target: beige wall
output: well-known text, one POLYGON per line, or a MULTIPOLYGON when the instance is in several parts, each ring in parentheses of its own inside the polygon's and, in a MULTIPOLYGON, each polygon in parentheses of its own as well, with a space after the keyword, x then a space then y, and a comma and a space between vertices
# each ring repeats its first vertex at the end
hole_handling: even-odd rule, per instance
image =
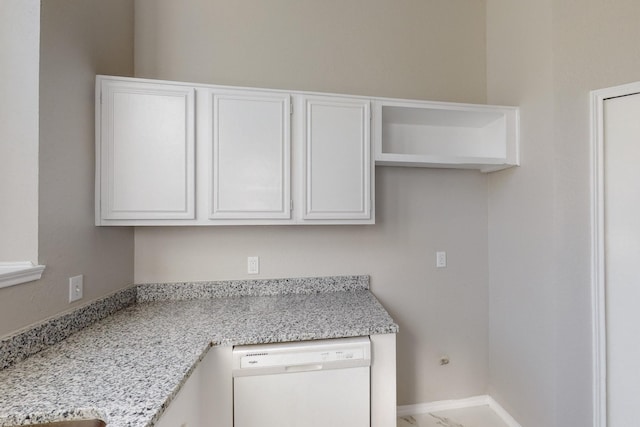
POLYGON ((590 288, 590 265, 589 168, 590 152, 589 142, 590 128, 589 91, 640 80, 640 3, 634 0, 618 0, 614 2, 567 0, 554 0, 554 34, 556 38, 554 55, 555 79, 555 121, 558 204, 558 271, 557 276, 558 308, 557 355, 558 361, 558 426, 566 425, 570 422, 582 423, 586 418, 591 399, 590 390, 591 377, 587 373, 591 369, 590 288))
POLYGON ((523 166, 518 171, 495 174, 489 179, 490 293, 490 377, 492 394, 525 426, 591 426, 591 334, 590 311, 589 90, 640 80, 640 25, 640 3, 633 0, 606 2, 598 0, 549 0, 534 2, 503 0, 487 0, 488 102, 518 103, 522 106, 523 166))
MULTIPOLYGON (((490 392, 524 427, 555 426, 555 380, 557 373, 555 354, 556 303, 555 274, 554 150, 553 129, 553 72, 552 7, 551 0, 536 1, 487 0, 487 40, 488 102, 519 105, 521 109, 521 164, 519 168, 493 174, 489 177, 489 234, 490 322, 489 330, 490 392)), ((587 424, 569 423, 574 426, 587 424)))
POLYGON ((0 290, 0 336, 131 284, 133 279, 133 231, 127 228, 94 228, 94 79, 96 73, 131 75, 133 68, 133 4, 131 0, 46 0, 41 4, 40 90, 39 211, 39 260, 47 266, 42 280, 0 290), (68 304, 68 277, 79 274, 85 275, 84 299, 73 305, 68 304))
MULTIPOLYGON (((373 291, 402 327, 398 340, 398 402, 403 405, 486 393, 488 365, 487 356, 487 199, 486 176, 475 172, 419 169, 377 168, 376 220, 375 226, 351 226, 136 228, 135 282, 232 279, 246 278, 246 256, 261 256, 261 277, 281 277, 344 274, 371 274, 373 291), (437 271, 435 267, 435 250, 447 250, 449 267, 437 271), (447 353, 452 364, 440 368, 438 358, 447 353)), ((264 2, 258 0, 204 1, 136 0, 136 75, 143 77, 238 85, 469 102, 485 102, 485 1, 448 0, 414 1, 359 0, 346 2, 340 1, 283 0, 264 2)))
POLYGON ((398 340, 398 387, 400 404, 464 397, 485 392, 487 378, 486 181, 476 172, 424 170, 405 168, 382 168, 377 173, 377 220, 375 226, 305 226, 136 228, 136 282, 257 278, 246 274, 246 256, 260 255, 261 277, 300 277, 347 274, 370 274, 373 291, 400 325, 398 340), (449 263, 447 269, 435 270, 435 250, 447 249, 449 263), (453 363, 445 367, 438 366, 438 358, 448 353, 453 363))
POLYGON ((454 101, 483 102, 485 93, 485 43, 484 0, 352 0, 347 2, 339 0, 274 0, 270 1, 244 0, 227 1, 217 0, 136 0, 135 70, 136 76, 208 83, 275 88, 454 101))
POLYGON ((38 262, 38 101, 40 0, 1 0, 0 5, 0 235, 0 262, 25 261, 38 262))

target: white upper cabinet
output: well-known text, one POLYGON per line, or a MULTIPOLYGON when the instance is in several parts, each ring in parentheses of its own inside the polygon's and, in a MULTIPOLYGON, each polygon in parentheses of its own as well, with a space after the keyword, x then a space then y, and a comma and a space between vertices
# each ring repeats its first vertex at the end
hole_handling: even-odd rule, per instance
POLYGON ((418 101, 386 100, 375 101, 374 121, 375 143, 375 164, 382 166, 402 166, 444 168, 477 169, 483 172, 490 172, 514 166, 519 164, 518 108, 497 106, 418 101))
POLYGON ((304 195, 303 220, 366 220, 371 219, 371 177, 370 130, 370 100, 341 97, 301 96, 304 107, 304 143, 303 147, 304 163, 303 189, 304 195))
POLYGON ((373 224, 375 220, 375 166, 404 166, 473 169, 490 172, 519 164, 518 108, 380 98, 170 82, 122 77, 96 76, 96 225, 246 225, 293 224, 373 224))
POLYGON ((373 210, 371 205, 373 166, 370 151, 370 102, 358 97, 320 96, 294 92, 158 81, 132 78, 97 76, 97 126, 96 225, 189 225, 346 224, 373 223, 373 210))
POLYGON ((290 219, 290 98, 289 94, 254 91, 230 91, 212 90, 210 94, 212 109, 211 132, 212 138, 209 219, 290 219))
POLYGON ((194 183, 194 151, 195 147, 194 126, 194 88, 168 84, 147 84, 99 78, 97 82, 96 135, 97 175, 96 222, 105 225, 110 220, 130 219, 135 220, 195 219, 194 183))

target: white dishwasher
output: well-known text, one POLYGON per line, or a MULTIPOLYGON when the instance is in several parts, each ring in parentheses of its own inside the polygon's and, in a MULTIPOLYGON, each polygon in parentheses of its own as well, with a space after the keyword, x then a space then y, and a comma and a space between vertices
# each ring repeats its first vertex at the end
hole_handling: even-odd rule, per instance
POLYGON ((234 427, 370 427, 370 368, 371 360, 370 341, 368 337, 257 345, 235 346, 233 352, 234 427))

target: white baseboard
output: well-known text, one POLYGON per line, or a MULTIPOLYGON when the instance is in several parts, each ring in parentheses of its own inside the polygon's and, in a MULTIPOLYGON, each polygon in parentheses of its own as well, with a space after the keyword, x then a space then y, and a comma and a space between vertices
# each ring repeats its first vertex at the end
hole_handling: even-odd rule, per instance
POLYGON ((502 406, 490 396, 487 396, 489 401, 489 406, 500 416, 507 426, 512 427, 522 427, 502 406))
POLYGON ((397 411, 397 416, 405 416, 447 410, 458 409, 477 406, 489 405, 489 396, 483 395, 485 396, 477 396, 463 399, 453 400, 447 400, 403 406, 398 406, 397 411))
POLYGON ((448 410, 459 409, 487 405, 503 420, 508 427, 521 427, 519 423, 500 405, 490 396, 486 395, 482 395, 463 399, 453 400, 448 400, 425 403, 412 405, 398 406, 397 413, 398 417, 448 410))

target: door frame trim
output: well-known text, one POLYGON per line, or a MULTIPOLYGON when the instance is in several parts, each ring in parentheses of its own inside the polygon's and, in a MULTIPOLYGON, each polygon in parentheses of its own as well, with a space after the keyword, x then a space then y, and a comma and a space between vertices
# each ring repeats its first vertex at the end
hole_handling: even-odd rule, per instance
POLYGON ((591 91, 590 95, 591 107, 591 171, 591 283, 592 327, 592 371, 593 427, 607 427, 607 380, 606 347, 605 267, 604 228, 604 102, 608 99, 640 93, 640 81, 623 85, 591 91))

